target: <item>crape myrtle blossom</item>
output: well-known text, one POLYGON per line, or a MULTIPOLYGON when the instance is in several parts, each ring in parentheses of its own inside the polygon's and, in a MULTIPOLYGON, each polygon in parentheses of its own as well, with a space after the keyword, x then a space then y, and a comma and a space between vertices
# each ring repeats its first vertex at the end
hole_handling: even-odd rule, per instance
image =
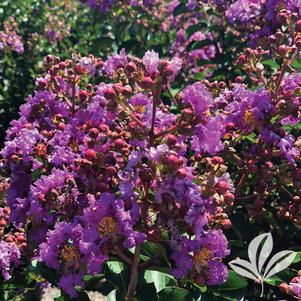
POLYGON ((24 48, 21 36, 20 37, 17 33, 18 26, 13 17, 10 17, 7 21, 3 23, 4 30, 0 31, 0 51, 12 52, 13 51, 18 53, 22 53, 24 50, 24 48))
POLYGON ((26 236, 23 228, 22 230, 15 228, 11 227, 10 222, 10 208, 8 207, 5 199, 1 199, 3 194, 9 185, 7 181, 1 179, 0 186, 0 278, 7 280, 11 278, 13 274, 15 268, 17 268, 21 265, 23 252, 27 249, 26 236))
POLYGON ((260 44, 268 36, 275 33, 278 25, 281 24, 287 24, 287 12, 293 13, 300 17, 301 11, 301 7, 298 0, 245 0, 241 1, 236 1, 228 5, 226 3, 227 8, 225 14, 228 20, 232 25, 245 28, 252 32, 249 36, 250 45, 255 47, 258 43, 260 44))
POLYGON ((85 258, 82 254, 80 249, 81 247, 82 227, 78 224, 71 224, 64 222, 58 222, 56 225, 54 230, 50 230, 47 235, 46 241, 39 246, 39 259, 48 266, 56 270, 60 271, 61 277, 58 284, 60 287, 72 297, 76 297, 77 295, 75 288, 76 285, 83 286, 84 284, 82 279, 85 272, 85 258))
POLYGON ((10 274, 10 270, 13 266, 17 267, 20 263, 20 260, 21 254, 19 249, 15 244, 6 242, 7 241, 0 240, 0 273, 5 280, 7 280, 11 277, 10 274))
MULTIPOLYGON (((232 83, 229 88, 222 88, 217 84, 204 81, 208 89, 219 95, 214 100, 214 107, 218 108, 220 114, 218 116, 222 119, 224 154, 227 153, 227 164, 230 156, 235 163, 231 167, 237 166, 237 172, 230 172, 235 188, 235 200, 246 207, 249 217, 259 220, 267 214, 270 207, 277 208, 276 213, 279 219, 288 219, 300 226, 300 133, 298 129, 300 121, 300 75, 291 67, 291 63, 300 55, 297 45, 299 42, 301 29, 299 25, 301 21, 295 19, 296 15, 283 11, 278 14, 284 14, 291 29, 287 32, 283 27, 279 25, 278 36, 291 35, 285 45, 280 45, 279 41, 275 40, 273 35, 268 37, 272 48, 268 52, 259 47, 254 50, 247 47, 239 57, 237 61, 252 82, 252 89, 247 88, 242 77, 237 78, 236 83, 232 83), (262 63, 267 57, 280 59, 282 63, 277 73, 270 75, 262 63), (250 192, 245 191, 245 187, 250 187, 250 192)), ((232 196, 227 202, 233 202, 232 196)))
POLYGON ((231 4, 230 5, 226 12, 226 15, 230 22, 232 23, 236 21, 242 22, 246 22, 257 17, 259 15, 262 8, 266 1, 267 0, 251 0, 253 1, 248 0, 244 0, 242 1, 237 1, 231 4))
POLYGON ((239 84, 235 84, 231 94, 232 100, 228 106, 226 106, 225 111, 228 116, 225 120, 225 123, 232 123, 238 128, 246 132, 252 132, 256 128, 261 128, 264 123, 265 123, 265 119, 272 107, 270 97, 267 91, 260 89, 254 92, 247 90, 244 86, 239 84))
POLYGON ((190 240, 184 237, 179 241, 177 243, 177 250, 173 255, 174 260, 177 262, 177 268, 175 271, 176 276, 180 278, 184 276, 189 272, 197 274, 196 282, 200 285, 207 283, 210 285, 215 285, 225 281, 228 275, 228 271, 227 270, 220 260, 229 255, 229 250, 227 250, 227 241, 220 229, 207 232, 205 237, 192 240, 190 240))
POLYGON ((229 224, 226 213, 221 214, 223 194, 231 191, 231 181, 222 169, 218 173, 206 197, 202 190, 207 189, 206 174, 198 180, 194 158, 186 155, 192 150, 205 156, 215 155, 222 147, 222 118, 217 115, 212 96, 204 84, 197 83, 185 88, 178 100, 181 112, 178 116, 170 112, 170 107, 161 102, 161 93, 180 71, 182 62, 177 58, 170 60, 160 59, 157 53, 149 50, 141 59, 129 56, 123 50, 118 54, 112 55, 104 62, 91 56, 85 57, 75 56, 72 60, 62 61, 57 57, 47 56, 45 60, 46 75, 36 80, 36 91, 20 109, 20 119, 12 122, 7 134, 7 141, 1 153, 3 159, 2 170, 11 176, 11 184, 8 193, 8 202, 13 212, 11 216, 13 224, 26 228, 33 252, 46 265, 58 271, 61 275, 58 285, 71 296, 76 296, 75 287, 84 287, 83 275, 100 273, 103 265, 112 254, 132 265, 132 259, 127 255, 128 249, 135 248, 137 253, 146 241, 154 243, 164 242, 162 234, 167 231, 172 239, 165 242, 174 248, 170 259, 176 277, 189 276, 193 280, 211 285, 226 282, 227 272, 222 260, 228 253, 227 243, 220 229, 229 224), (186 238, 191 243, 196 259, 189 258, 192 272, 181 275, 177 272, 182 263, 175 260, 179 244, 186 238), (104 81, 93 85, 88 80, 98 74, 108 78, 104 81), (225 242, 216 246, 208 244, 214 235, 225 242), (228 185, 226 189, 222 190, 220 182, 228 185), (203 260, 201 253, 207 254, 203 260), (212 130, 216 134, 211 138, 212 130))

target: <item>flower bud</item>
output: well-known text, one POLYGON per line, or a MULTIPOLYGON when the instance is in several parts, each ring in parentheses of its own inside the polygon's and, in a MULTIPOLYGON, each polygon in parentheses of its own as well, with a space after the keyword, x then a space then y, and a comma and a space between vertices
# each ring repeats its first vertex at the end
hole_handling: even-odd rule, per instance
POLYGON ((127 85, 123 87, 121 91, 121 94, 127 97, 128 97, 132 94, 132 90, 131 86, 127 85))
POLYGON ((282 44, 284 45, 280 45, 277 50, 277 51, 280 55, 284 57, 285 56, 287 52, 287 48, 286 45, 282 44))
POLYGON ((116 93, 114 89, 113 88, 109 88, 109 87, 105 89, 104 92, 104 97, 108 100, 115 100, 116 98, 116 93))
POLYGON ((233 193, 227 191, 224 195, 224 198, 227 203, 229 202, 233 202, 235 199, 235 197, 233 193))
POLYGON ((300 19, 296 21, 296 30, 297 32, 301 32, 301 19, 300 19))
POLYGON ((301 49, 301 39, 300 38, 296 40, 295 44, 298 49, 301 49))
POLYGON ((19 235, 16 237, 18 242, 21 243, 27 240, 26 239, 23 235, 19 235))
POLYGON ((251 48, 247 48, 247 50, 246 48, 244 52, 246 56, 247 57, 249 58, 254 56, 254 52, 251 48))
POLYGON ((277 43, 282 43, 283 39, 284 39, 284 35, 281 31, 277 31, 275 35, 277 43))
POLYGON ((237 83, 241 83, 240 84, 244 82, 244 78, 242 76, 238 76, 235 78, 235 82, 237 83))
POLYGON ((116 139, 114 142, 114 146, 118 149, 122 149, 125 144, 125 141, 122 139, 116 139))
POLYGON ((152 89, 154 85, 154 81, 149 77, 144 77, 141 81, 140 83, 140 87, 144 89, 152 89))
POLYGON ((8 243, 10 243, 14 242, 15 239, 14 238, 12 235, 7 235, 9 236, 5 237, 5 241, 8 243))
POLYGON ((85 155, 88 160, 92 160, 96 159, 97 155, 95 151, 92 149, 88 149, 85 151, 85 155))
POLYGON ((179 166, 180 162, 180 161, 176 155, 169 155, 166 159, 166 165, 169 167, 173 168, 177 168, 179 166))
POLYGON ((270 44, 274 44, 276 41, 276 36, 275 35, 271 35, 268 37, 268 41, 270 44))
POLYGON ((10 214, 11 211, 9 207, 5 207, 4 206, 3 211, 5 214, 10 214))
POLYGON ((4 219, 0 219, 0 227, 6 227, 7 225, 7 221, 4 219))
POLYGON ((125 66, 125 70, 129 73, 132 73, 136 71, 137 69, 137 67, 135 63, 134 62, 130 62, 125 66))
POLYGON ((88 91, 84 90, 80 90, 79 95, 80 100, 83 102, 84 102, 89 98, 90 94, 88 91))
POLYGON ((287 14, 280 12, 282 13, 277 14, 276 19, 279 24, 283 25, 287 25, 288 23, 288 18, 287 14))
POLYGON ((171 66, 169 62, 166 66, 165 64, 160 71, 160 72, 163 76, 168 78, 172 76, 174 73, 172 66, 171 66))
POLYGON ((79 64, 78 63, 75 67, 75 70, 76 74, 81 75, 85 74, 86 72, 85 68, 81 65, 79 64))
POLYGON ((212 164, 223 164, 224 162, 223 158, 222 158, 218 156, 213 156, 211 160, 212 164))
POLYGON ((229 132, 233 129, 234 129, 235 126, 234 123, 230 122, 226 124, 226 131, 229 132))
POLYGON ((45 197, 46 196, 42 193, 40 193, 37 197, 38 201, 43 202, 46 200, 45 197))
POLYGON ((46 63, 48 63, 49 64, 54 62, 54 56, 52 55, 47 55, 45 59, 46 63))
POLYGON ((279 286, 280 291, 283 293, 284 293, 288 294, 291 290, 290 286, 286 283, 281 283, 279 286))
POLYGON ((186 108, 182 110, 181 113, 182 119, 187 122, 191 121, 193 119, 194 115, 193 111, 191 110, 193 109, 187 108, 186 108))
POLYGON ((101 124, 98 128, 101 133, 108 133, 109 129, 109 126, 105 124, 101 124))
POLYGON ((237 60, 237 64, 242 65, 243 65, 247 62, 247 58, 245 54, 244 56, 243 54, 239 56, 237 60))
POLYGON ((169 147, 173 146, 177 143, 177 139, 175 135, 169 134, 168 134, 166 138, 166 142, 169 147))
POLYGON ((108 166, 106 169, 106 174, 110 176, 115 176, 117 173, 117 169, 113 166, 108 166))
POLYGON ((221 224, 224 230, 225 229, 230 229, 232 226, 232 224, 230 220, 228 219, 226 219, 222 221, 221 224))
POLYGON ((219 88, 221 89, 225 89, 226 85, 226 83, 222 81, 218 83, 219 88))
POLYGON ((219 193, 223 194, 229 189, 229 185, 228 182, 221 180, 223 181, 221 181, 216 184, 216 188, 219 193))
POLYGON ((89 131, 89 136, 92 138, 96 138, 99 134, 99 130, 96 128, 91 128, 89 131))
POLYGON ((186 168, 182 167, 184 168, 180 168, 176 170, 176 176, 181 179, 182 179, 186 178, 187 174, 187 172, 186 168))

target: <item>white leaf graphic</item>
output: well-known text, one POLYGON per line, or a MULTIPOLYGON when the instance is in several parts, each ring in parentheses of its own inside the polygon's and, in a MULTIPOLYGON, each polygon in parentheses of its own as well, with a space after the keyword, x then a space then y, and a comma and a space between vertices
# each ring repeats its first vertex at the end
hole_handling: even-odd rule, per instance
POLYGON ((258 274, 254 272, 253 267, 251 263, 245 260, 241 259, 236 259, 229 262, 230 267, 237 273, 242 276, 252 279, 257 282, 260 280, 255 276, 258 276, 260 279, 260 275, 257 275, 258 274))
POLYGON ((252 265, 252 271, 257 271, 257 274, 260 274, 262 268, 265 262, 269 256, 272 250, 273 246, 273 241, 271 233, 264 233, 254 238, 251 242, 248 249, 248 254, 250 261, 252 265))
POLYGON ((260 273, 264 271, 262 271, 263 266, 270 255, 272 251, 273 247, 273 239, 271 233, 268 233, 267 237, 265 241, 262 246, 262 248, 259 255, 258 266, 258 270, 260 273))
POLYGON ((264 279, 267 279, 281 271, 285 270, 293 261, 296 255, 296 252, 295 252, 287 250, 286 251, 282 251, 274 255, 269 262, 265 270, 264 279))
POLYGON ((273 239, 271 233, 264 233, 254 238, 251 242, 248 248, 248 254, 250 262, 242 259, 238 259, 234 260, 229 263, 230 267, 237 273, 242 276, 252 279, 257 282, 261 283, 261 297, 263 297, 264 289, 264 280, 266 280, 275 274, 286 269, 294 260, 297 253, 289 250, 282 251, 274 255, 268 263, 264 269, 265 264, 271 253, 273 248, 273 239))

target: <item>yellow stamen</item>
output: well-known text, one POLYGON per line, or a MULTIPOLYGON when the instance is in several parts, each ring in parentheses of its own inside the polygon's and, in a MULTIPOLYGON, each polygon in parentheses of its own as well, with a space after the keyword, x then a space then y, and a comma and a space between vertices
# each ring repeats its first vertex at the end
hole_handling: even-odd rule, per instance
POLYGON ((76 263, 80 261, 80 253, 78 247, 77 247, 73 245, 66 245, 62 248, 61 253, 61 257, 65 262, 70 263, 76 263))
POLYGON ((206 248, 203 248, 197 252, 196 253, 194 256, 193 260, 196 267, 203 267, 207 265, 209 260, 211 259, 212 255, 212 251, 206 248))
POLYGON ((249 110, 247 110, 244 115, 243 121, 244 119, 244 121, 248 126, 255 125, 256 121, 256 118, 253 112, 249 110))
POLYGON ((99 224, 98 230, 102 238, 103 237, 108 236, 115 233, 117 229, 117 227, 116 223, 112 217, 106 216, 104 217, 103 217, 99 224))

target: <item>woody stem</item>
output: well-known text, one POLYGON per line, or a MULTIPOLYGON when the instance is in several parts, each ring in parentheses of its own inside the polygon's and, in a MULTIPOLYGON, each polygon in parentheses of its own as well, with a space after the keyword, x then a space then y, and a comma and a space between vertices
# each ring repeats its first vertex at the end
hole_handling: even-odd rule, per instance
POLYGON ((129 285, 127 293, 127 301, 133 301, 135 300, 134 297, 138 279, 138 270, 139 266, 140 258, 141 245, 138 244, 135 249, 134 256, 131 269, 131 276, 129 285))

